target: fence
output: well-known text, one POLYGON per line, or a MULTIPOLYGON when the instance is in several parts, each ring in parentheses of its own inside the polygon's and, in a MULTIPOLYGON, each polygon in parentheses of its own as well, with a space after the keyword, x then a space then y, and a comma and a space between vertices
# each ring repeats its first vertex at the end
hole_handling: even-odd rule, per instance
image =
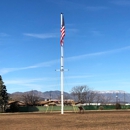
MULTIPOLYGON (((19 112, 34 112, 38 111, 42 112, 46 112, 59 111, 61 110, 61 107, 59 106, 27 106, 25 107, 19 107, 19 112)), ((78 107, 76 106, 64 106, 64 111, 70 111, 77 112, 78 111, 78 107)))
MULTIPOLYGON (((45 106, 27 106, 25 107, 19 107, 19 112, 37 112, 35 111, 45 112, 60 111, 61 109, 61 107, 59 106, 47 106, 49 107, 45 106)), ((103 111, 104 110, 109 110, 116 109, 115 105, 105 105, 99 106, 93 105, 89 105, 87 106, 83 106, 84 110, 100 110, 102 106, 103 111)), ((64 106, 64 111, 67 111, 78 112, 79 110, 78 106, 64 106)), ((122 109, 130 109, 130 105, 124 106, 126 105, 122 105, 121 108, 122 109)))

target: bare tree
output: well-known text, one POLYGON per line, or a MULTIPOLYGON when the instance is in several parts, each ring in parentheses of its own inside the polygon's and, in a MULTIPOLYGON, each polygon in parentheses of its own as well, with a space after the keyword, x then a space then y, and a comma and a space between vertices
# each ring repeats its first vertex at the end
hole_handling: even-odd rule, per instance
POLYGON ((112 99, 111 93, 110 95, 102 95, 101 99, 103 104, 105 105, 111 101, 112 99))
POLYGON ((101 96, 104 96, 99 93, 96 93, 95 98, 94 99, 98 106, 98 103, 101 103, 102 102, 102 98, 104 97, 101 96))
POLYGON ((32 105, 32 106, 36 105, 36 102, 40 100, 40 97, 35 93, 33 92, 35 91, 32 91, 23 95, 23 101, 24 101, 26 105, 32 105))
POLYGON ((100 103, 105 105, 111 101, 112 101, 112 95, 110 94, 108 95, 100 93, 96 93, 95 99, 94 99, 97 104, 100 103))
POLYGON ((88 86, 76 86, 72 88, 71 93, 77 100, 77 101, 82 102, 86 102, 87 98, 86 100, 87 96, 87 94, 88 94, 90 90, 88 86))
POLYGON ((96 94, 97 96, 96 92, 92 91, 89 91, 88 95, 87 93, 87 101, 89 104, 90 106, 90 102, 91 103, 95 102, 96 94))

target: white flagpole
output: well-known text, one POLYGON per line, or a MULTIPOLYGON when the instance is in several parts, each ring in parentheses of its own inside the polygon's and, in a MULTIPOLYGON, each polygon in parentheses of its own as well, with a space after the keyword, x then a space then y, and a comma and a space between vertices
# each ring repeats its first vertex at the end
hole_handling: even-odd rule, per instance
MULTIPOLYGON (((64 64, 63 57, 64 59, 63 54, 63 44, 61 47, 61 66, 60 70, 61 74, 61 114, 64 114, 64 105, 63 96, 64 82, 64 64)), ((63 14, 61 12, 61 27, 63 22, 63 20, 62 22, 63 18, 63 14)))

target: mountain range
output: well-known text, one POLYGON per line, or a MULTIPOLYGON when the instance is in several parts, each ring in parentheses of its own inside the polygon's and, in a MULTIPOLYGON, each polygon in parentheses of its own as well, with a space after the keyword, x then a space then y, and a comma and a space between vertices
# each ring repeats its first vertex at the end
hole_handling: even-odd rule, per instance
MULTIPOLYGON (((43 92, 35 90, 31 90, 33 91, 21 92, 15 92, 11 94, 9 94, 9 97, 12 99, 16 100, 20 100, 23 95, 31 93, 35 96, 37 96, 41 98, 42 99, 60 99, 61 92, 57 90, 53 91, 49 91, 43 92)), ((71 99, 72 99, 72 95, 66 92, 64 92, 64 98, 71 99)))
MULTIPOLYGON (((33 93, 34 97, 36 95, 40 97, 42 99, 57 99, 61 100, 60 99, 61 92, 57 90, 53 91, 49 91, 43 92, 35 90, 31 90, 33 91, 21 92, 15 92, 11 94, 9 94, 9 97, 14 100, 21 100, 21 97, 26 94, 29 93, 33 93)), ((117 100, 121 102, 125 102, 129 103, 130 101, 130 93, 128 93, 124 91, 120 90, 116 90, 116 91, 111 90, 109 91, 95 91, 93 92, 100 94, 98 95, 102 95, 106 97, 111 97, 111 98, 113 102, 117 101, 117 100)), ((70 93, 64 92, 64 99, 74 99, 73 95, 70 93)))

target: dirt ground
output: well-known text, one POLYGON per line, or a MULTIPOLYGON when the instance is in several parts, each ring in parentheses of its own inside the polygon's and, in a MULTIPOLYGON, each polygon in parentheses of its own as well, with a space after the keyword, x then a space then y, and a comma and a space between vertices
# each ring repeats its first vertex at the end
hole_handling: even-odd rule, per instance
POLYGON ((0 114, 0 130, 130 130, 130 111, 96 111, 94 112, 85 112, 84 114, 74 113, 66 113, 63 115, 62 116, 59 111, 59 113, 24 113, 4 114, 0 114))

